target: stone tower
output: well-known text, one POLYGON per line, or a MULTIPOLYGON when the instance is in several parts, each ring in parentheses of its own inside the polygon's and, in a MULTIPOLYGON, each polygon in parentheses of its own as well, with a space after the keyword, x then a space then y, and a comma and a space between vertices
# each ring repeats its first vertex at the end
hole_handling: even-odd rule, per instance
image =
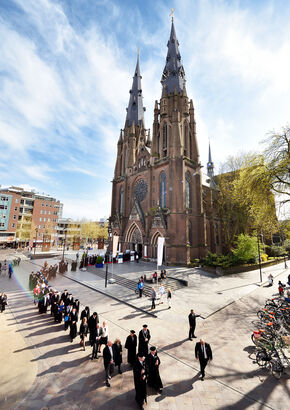
POLYGON ((155 259, 158 237, 165 237, 164 263, 187 263, 192 259, 204 256, 210 244, 210 227, 213 216, 211 209, 212 201, 208 207, 211 220, 204 211, 204 204, 211 190, 204 194, 196 134, 196 126, 193 101, 188 99, 186 88, 185 72, 183 67, 173 20, 172 22, 166 61, 161 80, 162 89, 160 101, 155 101, 152 142, 149 130, 145 130, 143 101, 139 60, 138 56, 133 82, 131 90, 124 129, 120 133, 112 192, 111 224, 113 233, 119 236, 120 251, 135 250, 145 258, 155 259))

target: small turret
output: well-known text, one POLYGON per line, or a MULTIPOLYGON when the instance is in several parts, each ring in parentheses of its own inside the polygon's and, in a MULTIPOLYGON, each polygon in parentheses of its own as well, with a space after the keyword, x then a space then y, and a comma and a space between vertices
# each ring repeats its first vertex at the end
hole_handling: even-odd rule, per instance
POLYGON ((208 157, 207 170, 207 174, 211 179, 214 175, 214 164, 212 160, 211 154, 211 150, 210 143, 209 144, 209 152, 208 157))

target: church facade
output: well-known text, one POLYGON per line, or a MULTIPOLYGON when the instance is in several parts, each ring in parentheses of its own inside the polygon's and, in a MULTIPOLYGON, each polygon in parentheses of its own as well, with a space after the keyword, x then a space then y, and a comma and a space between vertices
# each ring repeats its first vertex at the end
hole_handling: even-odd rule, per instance
POLYGON ((161 79, 162 91, 160 100, 155 102, 152 138, 149 131, 144 125, 144 112, 140 68, 138 57, 131 90, 124 129, 121 130, 117 148, 117 154, 112 191, 112 201, 110 223, 113 235, 119 235, 120 251, 135 250, 144 258, 156 260, 158 237, 165 237, 164 263, 187 263, 196 258, 204 257, 208 251, 222 252, 222 239, 221 224, 216 211, 217 190, 213 180, 213 164, 210 152, 206 176, 202 174, 197 141, 195 115, 193 101, 187 97, 185 74, 179 51, 179 46, 173 20, 171 29, 165 66, 161 79))

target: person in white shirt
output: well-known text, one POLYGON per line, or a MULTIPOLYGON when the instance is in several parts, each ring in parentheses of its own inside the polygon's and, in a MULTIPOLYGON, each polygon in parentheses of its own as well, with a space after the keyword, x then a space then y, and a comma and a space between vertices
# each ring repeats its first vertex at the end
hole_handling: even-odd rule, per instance
POLYGON ((103 355, 104 365, 106 377, 106 386, 109 387, 110 387, 109 379, 111 379, 111 375, 113 374, 114 368, 115 358, 115 354, 114 350, 112 346, 112 342, 110 341, 108 341, 106 346, 103 351, 103 355))
POLYGON ((200 342, 197 342, 195 348, 195 355, 196 359, 200 361, 200 365, 201 379, 203 382, 205 375, 205 368, 208 362, 212 360, 212 353, 210 345, 207 343, 205 343, 203 339, 200 339, 200 342))

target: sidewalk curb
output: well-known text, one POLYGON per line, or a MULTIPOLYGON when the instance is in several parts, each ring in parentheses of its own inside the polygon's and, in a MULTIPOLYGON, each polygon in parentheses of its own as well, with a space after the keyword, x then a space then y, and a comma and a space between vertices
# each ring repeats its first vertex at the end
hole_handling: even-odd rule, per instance
POLYGON ((94 287, 77 280, 70 277, 64 274, 59 276, 67 277, 66 278, 82 285, 90 289, 100 293, 117 301, 121 303, 125 304, 131 308, 138 310, 152 317, 157 318, 158 318, 158 316, 139 307, 137 307, 110 294, 106 293, 101 290, 97 289, 94 287))

